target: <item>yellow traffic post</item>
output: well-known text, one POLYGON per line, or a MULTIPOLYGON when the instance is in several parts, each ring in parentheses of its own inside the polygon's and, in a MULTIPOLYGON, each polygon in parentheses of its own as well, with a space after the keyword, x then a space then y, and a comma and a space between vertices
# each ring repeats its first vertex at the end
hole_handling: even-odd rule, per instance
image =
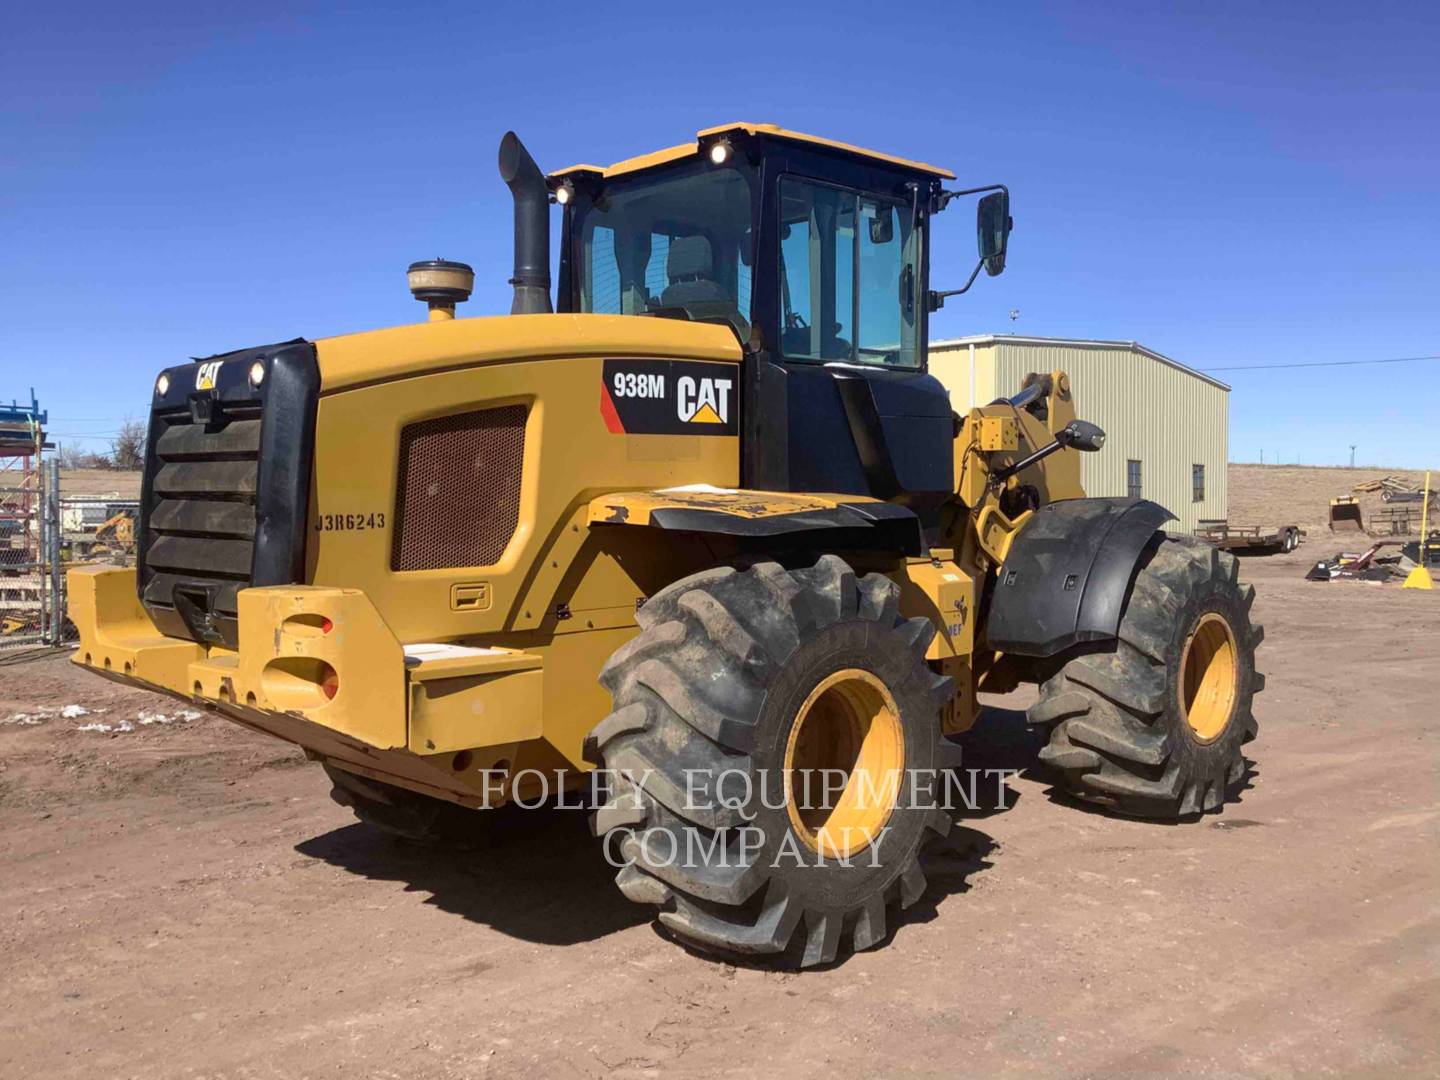
POLYGON ((1425 563, 1426 551, 1426 542, 1428 535, 1428 510, 1430 498, 1430 473, 1427 469, 1422 504, 1422 519, 1419 546, 1417 552, 1418 564, 1408 575, 1402 587, 1406 588, 1423 589, 1429 590, 1434 588, 1432 577, 1425 563))

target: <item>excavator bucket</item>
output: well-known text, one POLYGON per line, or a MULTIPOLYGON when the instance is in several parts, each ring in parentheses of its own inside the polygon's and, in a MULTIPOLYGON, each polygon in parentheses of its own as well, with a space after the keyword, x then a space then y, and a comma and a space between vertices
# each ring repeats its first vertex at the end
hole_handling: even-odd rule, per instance
POLYGON ((1329 529, 1338 532, 1365 532, 1359 502, 1355 497, 1338 497, 1330 499, 1329 514, 1329 529))

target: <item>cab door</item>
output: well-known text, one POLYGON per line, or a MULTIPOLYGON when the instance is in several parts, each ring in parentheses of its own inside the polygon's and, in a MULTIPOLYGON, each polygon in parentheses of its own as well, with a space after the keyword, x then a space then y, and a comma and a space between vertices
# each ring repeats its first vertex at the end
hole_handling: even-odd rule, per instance
POLYGON ((947 391, 925 369, 923 222, 898 180, 868 187, 852 186, 790 172, 776 176, 766 191, 774 197, 765 252, 773 253, 773 296, 761 297, 765 275, 757 275, 756 318, 764 311, 770 329, 748 385, 747 430, 756 452, 746 454, 750 487, 863 494, 910 506, 925 519, 953 492, 952 419, 947 391))

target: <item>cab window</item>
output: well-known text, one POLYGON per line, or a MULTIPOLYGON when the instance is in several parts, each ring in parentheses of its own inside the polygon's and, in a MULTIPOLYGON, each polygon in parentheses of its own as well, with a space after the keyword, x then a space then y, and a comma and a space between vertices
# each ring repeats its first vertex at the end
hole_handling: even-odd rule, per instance
POLYGON ((579 310, 585 312, 657 316, 728 324, 744 340, 749 338, 752 266, 751 203, 748 179, 739 170, 709 170, 693 174, 654 176, 609 185, 601 197, 578 208, 580 249, 579 310))
POLYGON ((780 181, 781 351, 788 359, 863 363, 913 369, 918 367, 918 233, 912 228, 909 208, 902 203, 786 176, 780 181))

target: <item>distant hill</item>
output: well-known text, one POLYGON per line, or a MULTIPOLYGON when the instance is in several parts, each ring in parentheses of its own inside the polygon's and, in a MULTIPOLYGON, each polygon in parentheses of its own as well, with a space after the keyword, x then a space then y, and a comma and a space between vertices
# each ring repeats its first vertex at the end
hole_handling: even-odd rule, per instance
POLYGON ((120 499, 139 499, 142 474, 138 471, 130 471, 91 469, 77 469, 61 471, 61 498, 73 496, 96 496, 113 495, 120 499))
MULTIPOLYGON (((1295 524, 1308 529, 1327 530, 1329 501, 1332 497, 1353 495, 1352 485, 1391 475, 1407 479, 1418 487, 1424 484, 1424 471, 1291 465, 1232 464, 1228 466, 1229 522, 1239 525, 1272 524, 1295 524)), ((1367 527, 1378 518, 1378 510, 1383 504, 1377 492, 1357 495, 1367 527)), ((1440 484, 1440 472, 1432 474, 1432 483, 1440 484)))

